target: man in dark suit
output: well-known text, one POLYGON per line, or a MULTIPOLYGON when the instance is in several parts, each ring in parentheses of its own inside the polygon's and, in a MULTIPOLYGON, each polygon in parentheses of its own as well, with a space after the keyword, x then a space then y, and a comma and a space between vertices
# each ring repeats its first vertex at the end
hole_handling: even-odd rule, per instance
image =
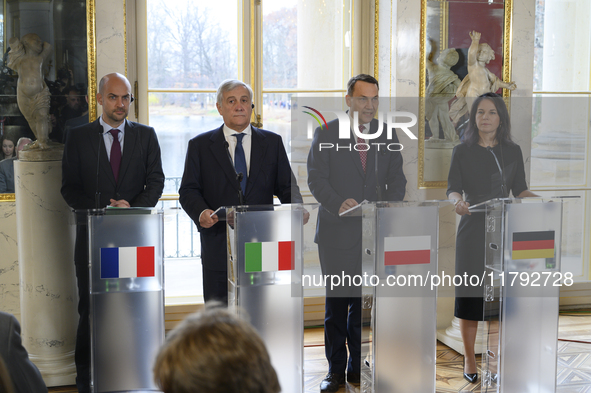
POLYGON ((281 137, 274 133, 250 126, 250 120, 253 106, 252 102, 253 92, 249 85, 237 80, 225 80, 219 87, 217 93, 217 108, 225 123, 221 127, 199 135, 189 141, 183 177, 179 191, 181 205, 200 230, 204 301, 215 299, 227 302, 227 246, 225 222, 218 222, 218 217, 212 212, 221 206, 252 205, 272 204, 274 194, 278 197, 282 203, 302 202, 300 192, 290 166, 281 137))
MULTIPOLYGON (((361 217, 341 217, 338 215, 364 201, 398 201, 404 198, 406 181, 402 168, 402 157, 400 153, 387 150, 386 145, 399 142, 394 131, 392 140, 387 140, 385 129, 377 140, 357 139, 352 131, 348 140, 339 139, 339 120, 334 120, 325 127, 316 129, 308 159, 308 184, 313 195, 320 204, 315 241, 318 245, 320 261, 323 275, 361 275, 362 241, 361 217), (341 148, 328 148, 329 144, 343 146, 351 145, 351 149, 341 148), (383 144, 366 147, 363 143, 383 144)), ((361 311, 361 288, 342 286, 333 290, 327 289, 325 312, 325 352, 329 365, 329 372, 319 387, 322 392, 336 392, 345 383, 345 371, 349 383, 360 383, 361 311), (347 362, 346 341, 349 349, 349 358, 347 362)), ((362 74, 349 79, 346 102, 350 109, 349 116, 353 127, 353 113, 357 112, 359 116, 359 130, 366 135, 375 133, 379 124, 374 118, 378 107, 378 81, 371 76, 362 74)), ((398 146, 393 144, 392 150, 398 146)))
MULTIPOLYGON (((90 124, 72 129, 65 142, 62 170, 62 196, 71 208, 78 210, 108 207, 152 207, 156 205, 164 187, 164 175, 162 170, 160 149, 154 128, 126 120, 130 104, 133 100, 130 83, 122 74, 113 73, 104 76, 100 81, 97 101, 103 108, 103 115, 90 124)), ((79 298, 78 310, 80 317, 77 335, 75 359, 77 370, 77 385, 79 392, 89 392, 90 374, 89 286, 87 214, 83 211, 77 213, 77 228, 75 253, 74 257, 78 284, 79 298)))
POLYGON ((48 391, 46 386, 38 369, 30 360, 21 340, 20 326, 16 318, 11 314, 0 312, 0 358, 2 358, 10 376, 15 393, 39 393, 48 391))

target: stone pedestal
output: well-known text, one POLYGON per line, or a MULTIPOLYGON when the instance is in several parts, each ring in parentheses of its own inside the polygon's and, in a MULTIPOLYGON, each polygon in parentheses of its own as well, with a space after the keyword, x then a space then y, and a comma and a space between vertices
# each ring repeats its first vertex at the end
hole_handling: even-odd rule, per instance
POLYGON ((451 163, 451 157, 454 146, 459 144, 443 140, 430 140, 425 141, 424 156, 424 165, 423 180, 427 182, 446 182, 449 174, 449 170, 451 163))
POLYGON ((17 246, 16 215, 16 205, 13 194, 0 194, 0 297, 0 310, 13 314, 20 322, 20 303, 19 280, 19 268, 17 246))
POLYGON ((60 194, 61 180, 61 161, 34 162, 17 160, 15 164, 15 177, 18 247, 20 280, 22 339, 31 359, 39 369, 48 387, 75 384, 75 373, 74 355, 77 321, 77 290, 73 259, 74 235, 73 215, 60 194))

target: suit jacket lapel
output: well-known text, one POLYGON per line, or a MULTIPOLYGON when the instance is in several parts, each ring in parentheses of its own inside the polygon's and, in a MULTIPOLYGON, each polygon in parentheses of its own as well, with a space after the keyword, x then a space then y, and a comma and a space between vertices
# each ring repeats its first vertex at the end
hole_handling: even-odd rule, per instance
POLYGON ((141 146, 137 146, 138 142, 138 131, 132 123, 126 121, 124 137, 123 150, 121 159, 121 163, 119 171, 119 182, 120 184, 123 180, 131 162, 135 149, 140 148, 141 150, 141 146))
POLYGON ((228 180, 232 187, 237 191, 239 190, 239 184, 236 177, 236 173, 229 156, 228 155, 228 150, 225 144, 226 140, 223 131, 223 124, 210 138, 211 143, 210 148, 212 153, 228 180))
POLYGON ((99 148, 100 150, 100 167, 103 174, 100 176, 106 176, 113 185, 116 186, 116 182, 110 164, 108 156, 106 152, 106 147, 104 143, 104 137, 102 133, 103 129, 98 119, 92 124, 92 129, 90 137, 90 142, 95 155, 99 154, 99 148))
POLYGON ((261 170, 262 164, 265 160, 265 156, 267 151, 268 144, 267 143, 266 138, 256 127, 252 127, 252 134, 249 175, 246 188, 245 195, 246 196, 256 181, 256 179, 261 170))

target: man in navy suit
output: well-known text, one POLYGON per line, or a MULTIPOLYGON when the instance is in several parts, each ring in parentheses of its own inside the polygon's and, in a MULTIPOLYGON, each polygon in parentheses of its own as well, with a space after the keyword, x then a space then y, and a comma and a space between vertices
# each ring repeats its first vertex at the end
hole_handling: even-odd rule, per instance
POLYGON ((77 373, 76 381, 79 392, 90 392, 90 354, 88 245, 87 216, 84 210, 109 206, 120 207, 152 207, 156 205, 164 187, 164 174, 162 169, 160 149, 154 128, 126 120, 132 99, 130 82, 123 75, 116 73, 104 75, 99 84, 98 102, 103 108, 103 114, 94 122, 72 129, 66 139, 62 164, 62 196, 70 207, 77 210, 76 244, 74 258, 79 296, 78 311, 80 316, 77 334, 75 358, 77 373))
POLYGON ((16 318, 11 314, 0 312, 0 359, 2 359, 6 367, 13 385, 15 393, 47 393, 47 388, 38 369, 30 360, 27 352, 22 343, 20 331, 20 326, 16 318))
POLYGON ((225 222, 218 222, 218 216, 212 213, 221 206, 254 205, 273 204, 273 195, 277 196, 282 203, 301 203, 302 199, 294 176, 291 169, 281 137, 272 132, 252 127, 250 123, 253 93, 249 85, 237 80, 226 80, 217 88, 217 108, 224 121, 222 127, 200 134, 189 141, 184 171, 179 193, 181 205, 197 226, 200 233, 204 297, 205 301, 215 299, 227 302, 227 243, 225 222))
MULTIPOLYGON (((324 127, 316 129, 308 159, 308 184, 313 195, 320 204, 315 241, 318 245, 320 262, 323 276, 347 274, 351 276, 361 274, 362 242, 361 217, 342 217, 338 215, 364 201, 398 201, 404 198, 406 181, 402 168, 402 157, 400 151, 391 151, 385 146, 390 145, 392 150, 396 150, 398 140, 395 131, 389 141, 384 128, 377 140, 358 138, 351 132, 348 140, 339 139, 339 120, 328 122, 328 128, 324 127), (332 146, 351 146, 351 148, 326 148, 332 146)), ((320 385, 321 392, 336 392, 345 383, 345 370, 347 382, 360 383, 361 313, 361 288, 344 286, 333 289, 327 288, 325 311, 325 352, 329 365, 329 372, 320 385), (349 350, 348 361, 346 343, 349 350)), ((379 123, 374 119, 379 103, 378 93, 379 89, 378 81, 372 76, 361 74, 349 79, 345 103, 350 107, 349 116, 353 127, 353 113, 358 112, 360 133, 373 134, 377 131, 379 123)))

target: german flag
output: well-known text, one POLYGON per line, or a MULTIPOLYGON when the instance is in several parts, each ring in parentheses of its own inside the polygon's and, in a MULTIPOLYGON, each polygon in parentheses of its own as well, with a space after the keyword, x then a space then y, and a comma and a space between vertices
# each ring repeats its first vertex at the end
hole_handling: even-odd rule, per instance
POLYGON ((548 258, 554 258, 555 242, 555 231, 536 231, 532 232, 513 232, 512 256, 512 260, 548 258))

